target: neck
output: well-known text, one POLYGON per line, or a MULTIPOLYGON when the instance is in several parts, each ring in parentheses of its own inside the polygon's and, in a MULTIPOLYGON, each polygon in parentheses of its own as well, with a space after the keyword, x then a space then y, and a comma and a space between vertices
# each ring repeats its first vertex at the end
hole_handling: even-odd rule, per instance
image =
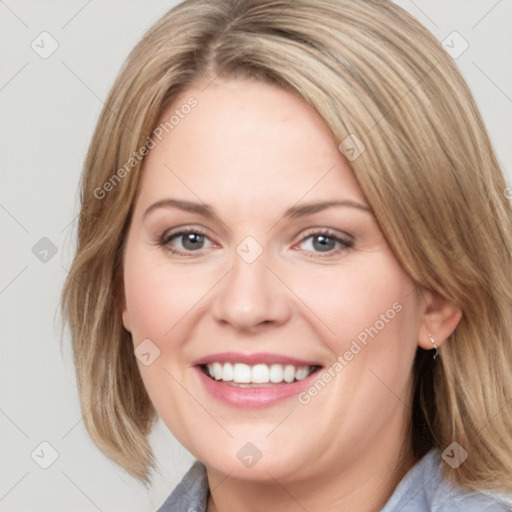
POLYGON ((352 453, 350 462, 345 457, 311 476, 289 479, 272 477, 272 470, 267 471, 269 478, 264 481, 255 481, 239 480, 222 474, 207 467, 209 485, 211 490, 208 505, 208 512, 226 512, 234 509, 243 512, 261 512, 271 510, 286 512, 302 510, 320 510, 327 512, 343 510, 345 512, 378 512, 386 504, 399 482, 417 461, 413 457, 412 444, 408 435, 396 436, 395 429, 393 438, 381 438, 361 451, 352 453), (407 440, 404 446, 404 436, 407 440))

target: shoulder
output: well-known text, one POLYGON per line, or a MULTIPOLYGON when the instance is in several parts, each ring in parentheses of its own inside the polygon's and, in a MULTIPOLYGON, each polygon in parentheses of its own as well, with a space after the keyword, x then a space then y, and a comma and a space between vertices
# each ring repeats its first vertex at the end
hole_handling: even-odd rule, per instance
MULTIPOLYGON (((438 450, 432 450, 421 459, 406 475, 399 484, 381 512, 512 512, 512 501, 508 498, 486 493, 470 492, 452 485, 443 478, 442 467, 442 460, 438 450)), ((157 512, 206 512, 209 490, 206 469, 202 463, 196 461, 186 474, 178 485, 157 512)))
POLYGON ((196 461, 157 512, 206 512, 209 490, 206 470, 203 464, 198 461, 196 461))
POLYGON ((508 512, 512 511, 512 501, 506 501, 507 498, 493 494, 468 491, 458 486, 451 485, 443 476, 442 460, 439 450, 435 449, 425 455, 406 475, 399 484, 381 512, 508 512))

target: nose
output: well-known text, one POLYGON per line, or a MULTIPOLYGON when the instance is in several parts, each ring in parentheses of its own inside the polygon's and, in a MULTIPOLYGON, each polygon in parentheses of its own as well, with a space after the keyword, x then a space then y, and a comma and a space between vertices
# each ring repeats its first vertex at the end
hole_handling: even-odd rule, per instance
POLYGON ((250 264, 235 254, 232 269, 216 288, 216 293, 212 307, 213 315, 218 322, 230 326, 238 331, 253 332, 266 327, 284 325, 289 319, 292 312, 292 302, 283 283, 276 276, 276 271, 268 269, 266 259, 263 255, 250 264))

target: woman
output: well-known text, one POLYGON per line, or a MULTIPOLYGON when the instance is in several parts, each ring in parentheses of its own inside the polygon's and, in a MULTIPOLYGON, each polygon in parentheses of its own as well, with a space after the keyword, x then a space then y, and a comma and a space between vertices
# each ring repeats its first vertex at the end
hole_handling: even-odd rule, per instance
POLYGON ((505 495, 512 493, 512 361, 511 208, 504 179, 472 96, 452 61, 432 35, 394 3, 373 0, 221 1, 189 0, 172 9, 144 37, 128 59, 107 100, 92 141, 83 175, 77 252, 63 295, 63 311, 70 325, 85 423, 92 438, 109 457, 142 481, 149 482, 154 461, 147 437, 158 416, 198 460, 160 510, 360 510, 509 510, 505 495))

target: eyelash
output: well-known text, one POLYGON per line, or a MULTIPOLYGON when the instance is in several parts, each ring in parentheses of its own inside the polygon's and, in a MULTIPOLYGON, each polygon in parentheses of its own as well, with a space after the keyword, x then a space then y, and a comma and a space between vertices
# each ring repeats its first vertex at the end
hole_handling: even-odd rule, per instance
POLYGON ((188 256, 192 255, 196 251, 183 251, 173 248, 170 244, 171 239, 182 237, 188 234, 195 234, 200 235, 208 239, 208 235, 202 230, 198 228, 185 228, 178 231, 169 233, 165 232, 160 239, 158 243, 159 246, 173 254, 184 256, 188 256))
POLYGON ((322 236, 329 238, 339 245, 339 247, 331 251, 327 251, 323 255, 321 251, 306 251, 312 253, 317 257, 327 257, 340 254, 339 253, 348 251, 354 248, 354 241, 348 238, 346 239, 342 238, 331 230, 327 229, 317 229, 313 228, 305 233, 301 238, 298 244, 294 245, 299 245, 303 243, 310 238, 322 236))
MULTIPOLYGON (((342 238, 329 229, 316 229, 306 233, 296 245, 300 245, 310 238, 322 236, 329 238, 341 246, 331 251, 327 251, 323 256, 321 251, 307 251, 305 252, 313 253, 319 257, 326 257, 338 254, 338 253, 348 251, 354 248, 354 241, 349 239, 342 238)), ((200 250, 196 251, 184 251, 173 248, 170 244, 171 239, 182 237, 188 234, 195 234, 200 235, 209 240, 208 235, 202 230, 198 228, 186 228, 175 232, 167 233, 169 232, 164 233, 158 242, 158 245, 164 249, 174 254, 187 257, 193 255, 194 252, 200 252, 200 250)))

